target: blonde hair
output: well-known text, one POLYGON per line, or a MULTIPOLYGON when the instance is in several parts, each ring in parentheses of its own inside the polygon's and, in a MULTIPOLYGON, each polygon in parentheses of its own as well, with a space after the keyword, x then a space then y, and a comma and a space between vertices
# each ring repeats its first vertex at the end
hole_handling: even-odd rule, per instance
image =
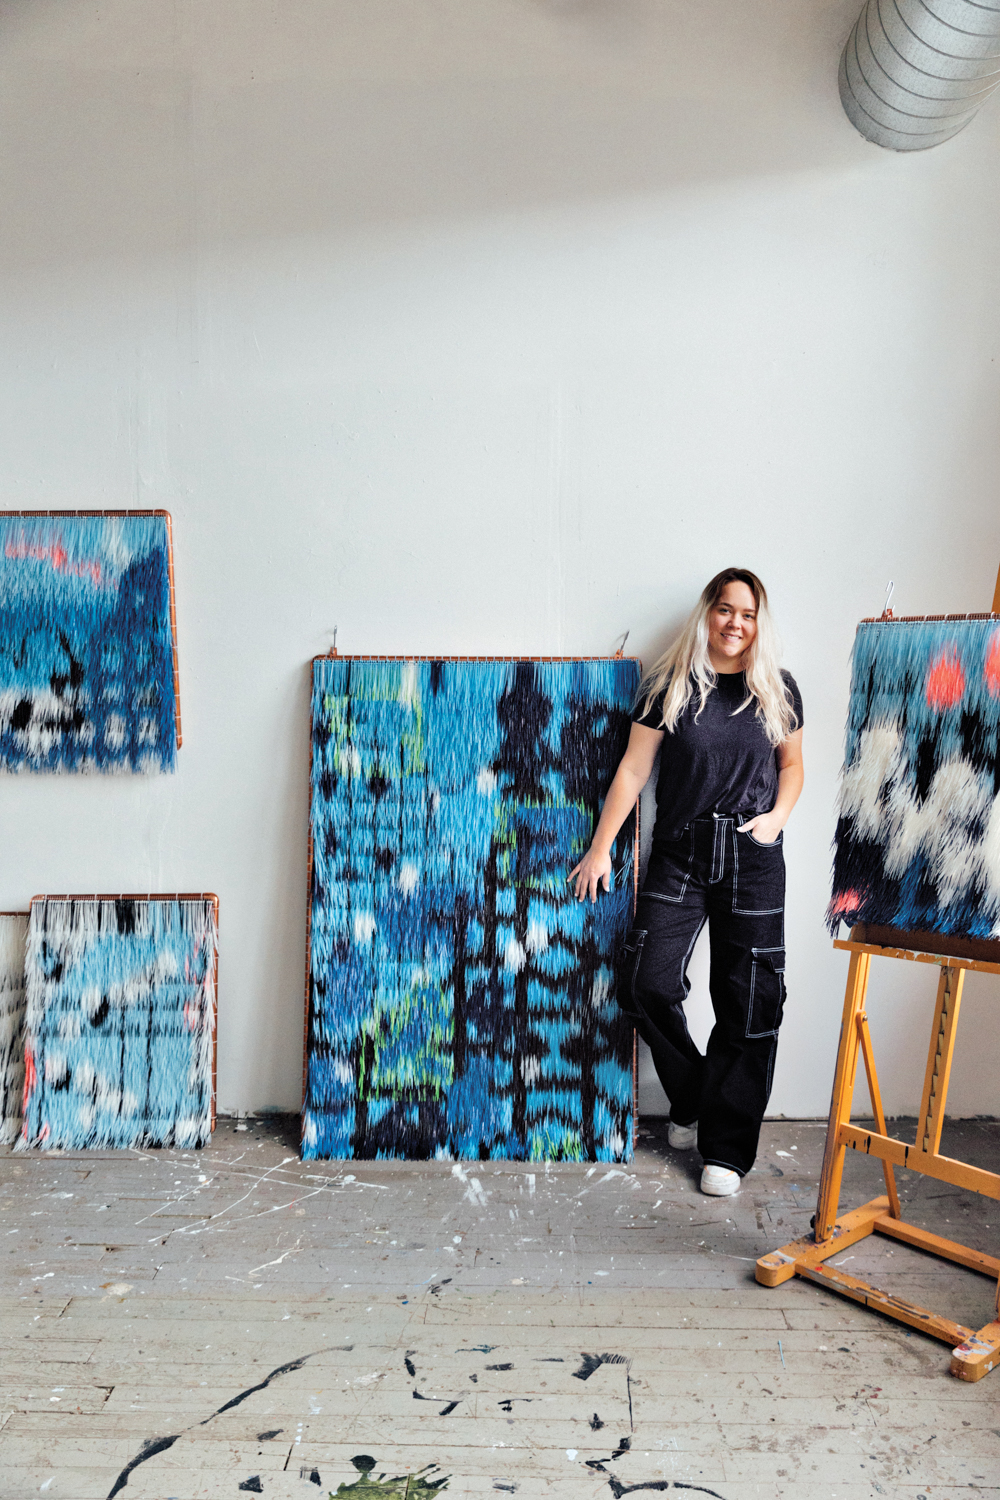
POLYGON ((697 688, 699 693, 696 721, 718 679, 708 652, 708 616, 729 583, 741 582, 753 593, 756 609, 756 637, 746 653, 743 665, 748 695, 734 712, 738 713, 756 703, 756 718, 761 722, 771 743, 776 746, 798 727, 790 693, 779 668, 780 645, 768 607, 766 590, 755 574, 745 569, 727 567, 710 580, 678 638, 644 675, 637 700, 643 701, 643 714, 648 714, 656 698, 664 692, 661 727, 672 733, 697 688))

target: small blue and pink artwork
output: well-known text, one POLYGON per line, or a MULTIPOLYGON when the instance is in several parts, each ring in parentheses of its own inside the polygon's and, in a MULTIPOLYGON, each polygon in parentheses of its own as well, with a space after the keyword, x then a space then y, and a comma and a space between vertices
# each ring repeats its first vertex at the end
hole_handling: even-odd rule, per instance
POLYGON ((978 938, 1000 938, 1000 624, 995 617, 870 621, 859 624, 854 649, 846 750, 836 835, 833 892, 828 914, 832 932, 841 921, 978 938))
POLYGON ((543 661, 318 658, 313 671, 311 823, 312 866, 304 1156, 624 1160, 632 1154, 633 1032, 615 1002, 616 963, 633 908, 634 824, 630 819, 615 845, 613 889, 595 904, 576 902, 566 877, 591 840, 601 804, 626 744, 639 672, 629 659, 543 661))
POLYGON ((171 595, 170 518, 164 511, 129 513, 0 513, 0 768, 10 771, 63 772, 158 772, 174 770, 179 734, 171 595))

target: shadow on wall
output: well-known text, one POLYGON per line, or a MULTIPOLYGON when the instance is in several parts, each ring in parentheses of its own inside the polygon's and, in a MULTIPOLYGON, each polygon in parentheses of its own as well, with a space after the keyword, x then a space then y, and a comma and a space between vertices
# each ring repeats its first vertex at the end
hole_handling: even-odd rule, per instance
POLYGON ((167 255, 216 240, 362 231, 366 226, 498 213, 661 190, 681 184, 857 163, 873 151, 848 124, 837 94, 837 59, 856 16, 857 0, 837 0, 820 11, 763 0, 722 0, 692 8, 682 0, 503 0, 469 8, 459 0, 389 9, 350 0, 301 0, 283 7, 278 28, 269 5, 219 0, 208 6, 162 5, 153 0, 111 0, 101 7, 3 6, 4 54, 0 66, 0 129, 7 144, 3 263, 9 273, 69 260, 167 255))

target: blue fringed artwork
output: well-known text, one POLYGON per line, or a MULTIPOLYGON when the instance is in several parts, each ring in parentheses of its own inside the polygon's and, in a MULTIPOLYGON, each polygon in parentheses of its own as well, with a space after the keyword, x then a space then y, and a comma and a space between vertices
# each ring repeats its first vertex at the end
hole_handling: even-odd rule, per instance
POLYGON ((832 932, 841 920, 974 938, 1000 938, 1000 626, 995 618, 863 622, 858 628, 854 651, 846 751, 836 836, 833 893, 828 915, 832 932))
POLYGON ((634 823, 630 820, 615 843, 613 891, 593 905, 575 901, 566 877, 589 844, 599 809, 625 746, 640 672, 629 659, 556 661, 315 659, 312 706, 310 967, 303 1156, 624 1160, 632 1154, 633 1034, 615 1001, 615 964, 633 909, 634 823))
POLYGON ((217 912, 214 896, 146 898, 37 898, 31 905, 26 964, 27 1011, 26 1020, 24 1120, 20 1145, 70 1149, 157 1146, 197 1147, 209 1142, 213 1118, 213 1061, 217 912))
POLYGON ((24 1073, 24 1053, 26 996, 25 987, 25 960, 28 913, 0 913, 0 1145, 12 1145, 21 1132, 24 1073))
POLYGON ((166 512, 81 514, 69 513, 0 513, 0 767, 9 771, 157 772, 174 770, 179 735, 171 583, 170 519, 166 512))

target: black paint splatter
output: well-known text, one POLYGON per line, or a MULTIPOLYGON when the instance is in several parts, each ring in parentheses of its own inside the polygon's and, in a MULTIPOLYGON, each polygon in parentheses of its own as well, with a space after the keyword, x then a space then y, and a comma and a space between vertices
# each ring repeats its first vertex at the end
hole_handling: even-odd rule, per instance
POLYGON ((626 1355, 608 1353, 596 1354, 582 1353, 581 1358, 582 1362, 579 1369, 573 1372, 573 1377, 584 1381, 588 1380, 602 1365, 629 1365, 630 1361, 626 1355))
POLYGON ((147 1460, 168 1449, 177 1441, 181 1434, 177 1434, 158 1439, 147 1439, 143 1444, 138 1455, 128 1463, 117 1479, 108 1496, 108 1500, 112 1500, 127 1484, 129 1476, 134 1469, 147 1460))
MULTIPOLYGON (((242 1392, 195 1425, 206 1425, 217 1416, 239 1405, 253 1394, 265 1388, 277 1377, 300 1370, 308 1360, 325 1351, 320 1349, 274 1369, 264 1380, 242 1392)), ((119 1475, 106 1500, 113 1500, 127 1485, 129 1476, 136 1467, 172 1446, 182 1434, 178 1433, 164 1438, 146 1440, 138 1455, 129 1462, 119 1475)), ((258 1440, 279 1434, 283 1429, 278 1429, 271 1433, 264 1434, 258 1440)), ((250 1480, 239 1488, 248 1488, 250 1480)))

